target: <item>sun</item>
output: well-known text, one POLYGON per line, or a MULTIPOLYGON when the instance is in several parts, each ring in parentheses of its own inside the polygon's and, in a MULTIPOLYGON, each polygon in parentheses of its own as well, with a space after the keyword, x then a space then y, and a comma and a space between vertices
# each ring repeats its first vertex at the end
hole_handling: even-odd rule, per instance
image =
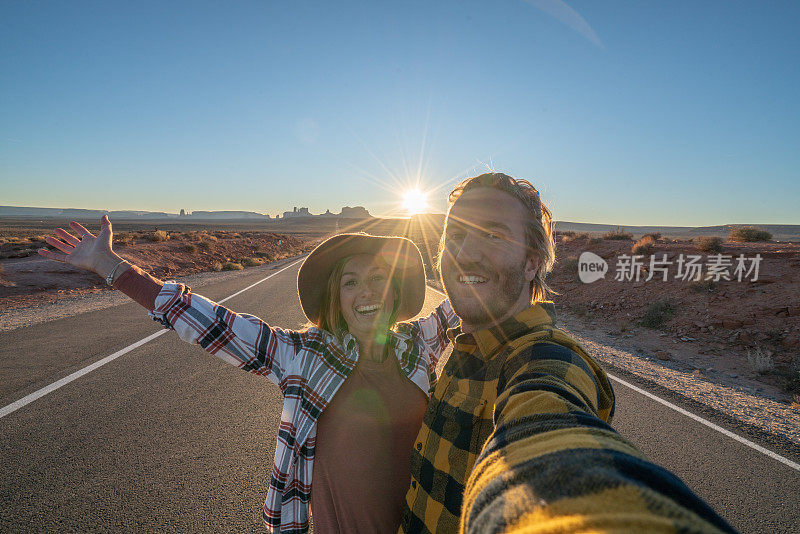
POLYGON ((414 215, 422 213, 427 209, 427 194, 418 189, 414 189, 405 192, 403 195, 403 207, 408 215, 414 215))

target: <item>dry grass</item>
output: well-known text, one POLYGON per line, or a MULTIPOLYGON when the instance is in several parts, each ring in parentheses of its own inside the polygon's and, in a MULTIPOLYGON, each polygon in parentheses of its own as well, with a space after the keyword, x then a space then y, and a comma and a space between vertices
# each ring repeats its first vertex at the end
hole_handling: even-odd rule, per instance
POLYGON ((628 232, 624 232, 622 228, 618 226, 615 230, 608 232, 602 236, 603 239, 610 240, 632 240, 633 238, 632 234, 628 232))
POLYGON ((693 291, 699 293, 709 292, 713 292, 717 289, 718 283, 710 279, 705 279, 703 280, 696 280, 689 283, 689 288, 693 291))
POLYGON ((154 242, 162 242, 168 240, 169 236, 165 230, 156 230, 152 232, 146 237, 151 241, 154 242))
POLYGON ((663 327, 676 313, 675 305, 669 300, 662 300, 651 303, 645 311, 640 322, 641 326, 655 329, 663 327))
POLYGON ((765 374, 773 370, 774 370, 774 364, 770 353, 766 350, 759 346, 754 349, 748 349, 746 357, 749 364, 754 371, 759 374, 765 374))
POLYGON ((786 391, 793 394, 795 401, 800 401, 800 369, 796 368, 792 369, 788 369, 784 374, 784 381, 783 386, 786 391))
POLYGON ((754 242, 771 241, 773 236, 770 232, 756 227, 738 227, 731 230, 729 236, 729 241, 740 242, 754 242))
POLYGON ((696 248, 701 251, 709 253, 717 253, 722 252, 722 245, 723 241, 722 238, 714 236, 699 236, 694 239, 696 248))
POLYGON ((649 236, 650 237, 654 240, 654 242, 659 240, 662 236, 663 235, 659 232, 651 232, 653 233, 648 233, 643 235, 642 237, 644 238, 649 236))
POLYGON ((578 269, 578 257, 572 256, 557 263, 562 272, 569 275, 573 280, 579 280, 578 269))
POLYGON ((113 242, 113 246, 121 248, 130 245, 133 241, 133 237, 130 233, 124 232, 114 233, 113 242))
POLYGON ((652 253, 655 244, 655 240, 651 235, 646 235, 634 244, 631 250, 633 254, 638 255, 648 255, 652 253))
POLYGON ((219 262, 214 262, 211 266, 211 270, 215 272, 219 272, 223 270, 223 264, 219 262))

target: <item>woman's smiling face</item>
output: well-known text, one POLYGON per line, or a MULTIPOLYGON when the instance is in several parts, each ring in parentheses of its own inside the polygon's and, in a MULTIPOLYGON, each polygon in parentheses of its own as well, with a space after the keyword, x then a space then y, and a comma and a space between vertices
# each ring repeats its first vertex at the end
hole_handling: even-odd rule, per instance
POLYGON ((345 265, 340 281, 340 304, 342 314, 348 326, 348 331, 358 339, 362 339, 368 336, 373 336, 378 329, 388 329, 395 301, 395 295, 391 283, 388 268, 376 260, 374 256, 367 254, 359 254, 350 258, 345 265))

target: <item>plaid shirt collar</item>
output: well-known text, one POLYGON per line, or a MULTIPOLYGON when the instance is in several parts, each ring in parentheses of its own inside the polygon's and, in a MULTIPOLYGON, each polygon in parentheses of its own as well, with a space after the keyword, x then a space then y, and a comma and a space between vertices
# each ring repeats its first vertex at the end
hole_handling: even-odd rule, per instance
POLYGON ((462 333, 460 326, 447 330, 448 337, 453 343, 453 350, 463 352, 480 357, 487 362, 508 342, 532 331, 546 327, 553 326, 556 316, 554 304, 548 301, 535 304, 512 317, 496 325, 471 333, 462 333))

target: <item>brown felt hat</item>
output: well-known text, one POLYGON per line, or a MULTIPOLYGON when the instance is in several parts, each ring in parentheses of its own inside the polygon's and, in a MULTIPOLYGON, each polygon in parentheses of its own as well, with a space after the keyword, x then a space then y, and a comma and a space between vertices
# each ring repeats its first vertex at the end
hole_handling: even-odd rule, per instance
POLYGON ((377 255, 387 264, 398 289, 398 304, 397 321, 407 320, 417 315, 421 310, 425 296, 425 276, 421 253, 413 242, 403 237, 395 236, 377 236, 361 233, 350 233, 333 236, 317 246, 303 262, 298 273, 297 284, 301 304, 306 317, 315 324, 319 324, 322 302, 325 297, 327 284, 336 262, 345 257, 360 254, 377 255))

